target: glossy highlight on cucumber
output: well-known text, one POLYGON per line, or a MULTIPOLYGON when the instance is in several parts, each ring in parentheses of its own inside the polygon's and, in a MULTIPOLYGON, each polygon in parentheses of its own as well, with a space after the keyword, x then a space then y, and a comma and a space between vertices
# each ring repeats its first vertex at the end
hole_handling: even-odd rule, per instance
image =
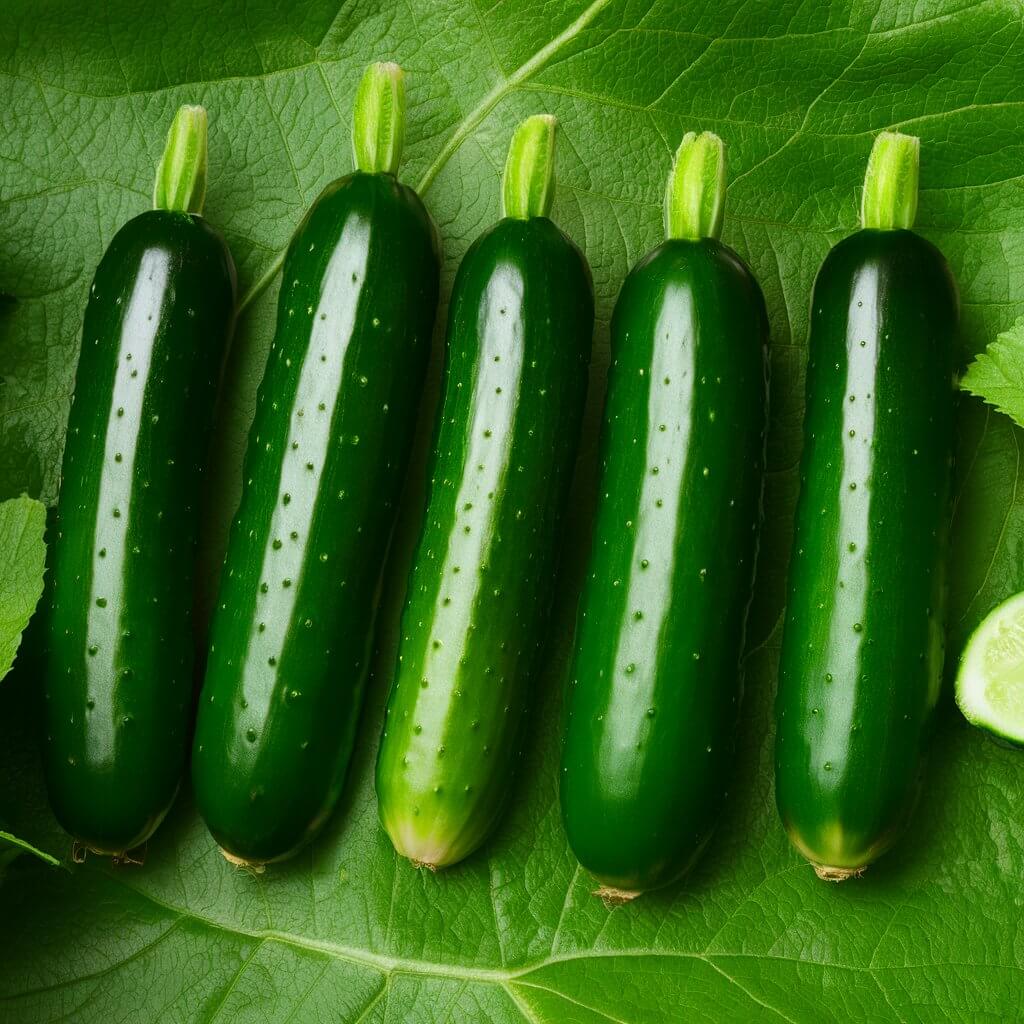
POLYGON ((228 859, 256 865, 288 858, 321 828, 340 794, 350 756, 368 668, 379 586, 408 460, 429 354, 439 286, 439 257, 436 229, 416 193, 396 179, 404 104, 401 71, 393 64, 368 68, 356 102, 354 148, 360 170, 326 187, 296 232, 284 262, 277 323, 246 452, 241 502, 232 527, 210 634, 209 656, 193 748, 193 781, 199 811, 228 859), (368 127, 365 118, 390 118, 368 127))
POLYGON ((449 317, 443 391, 429 471, 429 491, 422 531, 409 578, 396 670, 388 700, 375 777, 381 821, 400 855, 433 869, 453 864, 477 849, 498 822, 511 788, 557 566, 557 545, 576 455, 586 391, 593 324, 593 298, 589 271, 582 253, 546 215, 551 200, 554 120, 540 115, 520 124, 511 146, 504 181, 505 218, 477 240, 464 257, 455 282, 449 317))
POLYGON ((741 686, 740 658, 757 552, 764 463, 768 323, 763 296, 751 272, 736 253, 718 240, 724 201, 724 148, 717 136, 688 134, 678 149, 666 196, 666 240, 630 271, 616 304, 611 327, 612 360, 601 438, 597 512, 590 560, 579 609, 562 763, 561 804, 570 845, 583 866, 601 882, 597 893, 613 904, 674 881, 692 865, 710 836, 730 781, 741 686))
POLYGON ((202 108, 184 107, 177 114, 160 171, 169 187, 156 195, 158 207, 131 220, 114 236, 98 267, 90 289, 64 457, 52 547, 52 604, 47 623, 44 760, 50 800, 58 821, 86 849, 118 856, 147 841, 169 809, 186 763, 192 690, 192 573, 203 473, 222 358, 233 320, 235 272, 223 238, 199 215, 205 183, 206 115, 202 108))
POLYGON ((918 140, 885 132, 875 144, 866 180, 861 230, 837 244, 828 255, 815 282, 811 310, 801 481, 777 696, 776 795, 780 816, 793 844, 823 879, 840 880, 858 874, 893 845, 907 822, 924 776, 924 757, 942 677, 945 600, 944 561, 950 514, 949 501, 953 438, 953 346, 958 316, 957 287, 939 250, 911 230, 916 207, 918 140))

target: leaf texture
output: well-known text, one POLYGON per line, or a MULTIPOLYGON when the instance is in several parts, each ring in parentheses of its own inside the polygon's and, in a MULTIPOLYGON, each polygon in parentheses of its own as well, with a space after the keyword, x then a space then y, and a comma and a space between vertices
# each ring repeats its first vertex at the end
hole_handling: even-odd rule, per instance
MULTIPOLYGON (((13 1022, 250 1022, 645 1024, 668 1022, 1003 1022, 1017 1015, 1024 958, 1020 879, 1024 875, 1023 762, 944 711, 917 814, 903 843, 857 882, 825 886, 789 847, 772 800, 772 706, 797 477, 808 301, 815 273, 831 244, 856 227, 859 185, 875 133, 894 128, 923 138, 919 229, 944 250, 962 286, 964 361, 1024 312, 1023 37, 1020 7, 1009 0, 852 0, 843 3, 637 0, 355 0, 351 3, 183 0, 139 13, 129 0, 87 6, 12 0, 0 25, 0 287, 15 300, 0 309, 0 492, 54 498, 81 318, 92 269, 120 223, 145 208, 166 125, 179 103, 202 102, 211 113, 208 218, 225 232, 240 267, 241 314, 224 384, 204 560, 211 583, 239 487, 240 459, 273 324, 280 260, 291 233, 323 185, 351 169, 347 126, 356 82, 370 60, 397 60, 408 70, 409 110, 403 179, 418 186, 443 232, 447 286, 467 245, 499 215, 499 175, 512 127, 531 112, 553 112, 561 122, 553 215, 585 250, 593 268, 599 316, 589 413, 546 669, 537 680, 530 739, 510 812, 494 840, 462 867, 431 876, 397 860, 377 821, 371 771, 423 481, 414 473, 391 566, 375 673, 347 795, 322 837, 294 861, 255 877, 227 866, 195 815, 187 792, 150 844, 143 868, 90 862, 66 874, 20 859, 0 892, 0 1019, 13 1022), (586 543, 610 311, 626 270, 661 238, 661 196, 672 152, 686 130, 713 130, 728 142, 729 189, 723 238, 749 261, 765 289, 771 320, 772 413, 763 541, 746 664, 747 695, 730 793, 719 830, 695 872, 681 885, 609 912, 566 847, 556 800, 560 693, 586 543)), ((1001 599, 1024 586, 1024 433, 972 397, 962 398, 951 577, 950 665, 966 633, 1001 599)), ((32 660, 23 657, 4 706, 0 807, 17 833, 62 856, 69 846, 44 807, 32 722, 32 660)))

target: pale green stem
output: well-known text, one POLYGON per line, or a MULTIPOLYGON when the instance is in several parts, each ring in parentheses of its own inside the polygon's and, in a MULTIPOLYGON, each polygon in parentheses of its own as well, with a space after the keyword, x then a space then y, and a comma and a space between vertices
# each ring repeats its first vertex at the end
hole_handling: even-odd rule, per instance
POLYGON ((894 132, 883 132, 876 139, 868 162, 861 204, 861 223, 864 228, 886 229, 911 228, 915 220, 918 198, 920 140, 916 137, 894 132))
POLYGON ((531 116, 519 124, 512 138, 505 167, 502 186, 502 216, 523 220, 535 217, 548 217, 552 203, 554 191, 554 150, 557 121, 555 117, 545 114, 531 116))
POLYGON ((719 237, 722 229, 726 191, 724 143, 718 136, 710 132, 688 132, 683 138, 677 150, 667 184, 664 205, 664 225, 666 238, 696 240, 719 237))
POLYGON ((406 100, 403 71, 396 63, 378 62, 367 67, 357 90, 353 113, 352 141, 355 164, 362 172, 396 174, 401 160, 404 140, 406 100))
POLYGON ((153 199, 155 209, 201 214, 205 198, 207 175, 207 113, 203 106, 183 105, 177 111, 169 131, 164 152, 157 171, 153 199))

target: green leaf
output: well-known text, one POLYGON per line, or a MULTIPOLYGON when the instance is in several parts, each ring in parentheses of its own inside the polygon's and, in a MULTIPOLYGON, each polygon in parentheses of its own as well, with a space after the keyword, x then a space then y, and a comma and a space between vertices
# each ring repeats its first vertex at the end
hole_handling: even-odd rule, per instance
MULTIPOLYGON (((391 565, 375 673, 347 795, 323 836, 295 861, 254 877, 224 863, 184 795, 139 868, 90 860, 66 874, 20 858, 0 894, 0 1017, 10 1022, 139 1020, 408 1022, 473 1021, 567 1024, 826 1021, 1001 1022, 1018 1016, 1024 953, 1019 926, 1024 834, 1019 812, 1024 760, 944 713, 919 807, 905 841, 858 881, 827 887, 788 847, 772 798, 772 705, 798 467, 807 305, 814 276, 830 245, 855 228, 866 162, 877 133, 892 129, 921 138, 919 229, 946 253, 963 289, 965 357, 1024 313, 1023 37, 1018 6, 998 0, 852 0, 848 3, 643 0, 411 0, 407 3, 227 0, 214 16, 201 0, 181 0, 142 20, 133 0, 86 5, 8 0, 0 33, 0 291, 14 296, 0 353, 0 496, 29 492, 52 502, 90 272, 118 226, 145 207, 170 118, 181 103, 201 103, 210 111, 208 218, 225 232, 239 263, 243 310, 226 373, 204 564, 212 581, 238 490, 241 452, 273 326, 280 259, 292 231, 324 184, 350 170, 351 101, 367 63, 394 60, 407 71, 408 110, 401 178, 419 188, 443 232, 447 286, 467 245, 499 215, 501 168, 515 124, 540 111, 559 119, 553 216, 588 252, 599 305, 593 395, 548 655, 511 811, 492 843, 463 866, 431 876, 397 860, 377 822, 371 773, 422 481, 417 471, 391 565), (556 802, 560 691, 588 532, 598 406, 608 359, 607 321, 626 270, 661 240, 664 186, 674 150, 686 132, 714 131, 728 145, 728 198, 722 238, 749 261, 764 286, 772 322, 772 405, 765 527, 746 665, 747 694, 732 783, 720 828, 694 874, 679 886, 609 912, 566 847, 556 802)), ((1024 586, 1024 432, 967 394, 963 396, 950 585, 950 664, 971 627, 1000 599, 1024 586)), ((65 854, 70 844, 47 813, 35 751, 34 682, 21 661, 0 708, 0 803, 13 829, 43 850, 65 854)))
MULTIPOLYGON (((43 592, 43 574, 46 558, 46 546, 42 540, 46 524, 46 510, 42 503, 23 497, 0 502, 0 680, 9 672, 26 628, 43 592)), ((0 828, 0 883, 7 867, 21 853, 31 853, 49 863, 58 864, 56 858, 0 828)))
POLYGON ((40 502, 23 496, 0 503, 0 680, 10 671, 20 644, 22 634, 30 619, 42 594, 45 563, 45 508, 40 502))
MULTIPOLYGON (((7 675, 13 664, 25 629, 42 594, 45 562, 45 507, 39 502, 25 496, 0 502, 0 681, 7 675)), ((21 853, 30 853, 49 863, 58 864, 58 860, 12 833, 0 829, 0 883, 9 864, 21 853)))
POLYGON ((1019 426, 1024 426, 1024 318, 1019 318, 1011 328, 1001 334, 971 363, 961 381, 961 387, 1008 416, 1019 426))

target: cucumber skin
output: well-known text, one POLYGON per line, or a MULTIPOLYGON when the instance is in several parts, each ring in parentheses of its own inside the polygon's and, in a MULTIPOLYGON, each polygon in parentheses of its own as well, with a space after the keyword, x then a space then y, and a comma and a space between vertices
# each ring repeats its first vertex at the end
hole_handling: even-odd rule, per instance
POLYGON ((44 758, 50 801, 61 826, 96 852, 118 855, 147 841, 170 807, 186 763, 193 683, 192 578, 203 473, 222 358, 234 317, 235 275, 231 257, 221 237, 197 215, 150 210, 128 222, 113 238, 97 269, 85 313, 82 346, 69 422, 51 552, 52 600, 47 620, 44 758))
POLYGON ((193 782, 199 810, 221 848, 239 859, 260 864, 289 857, 323 825, 340 794, 351 752, 368 667, 379 586, 409 456, 428 361, 439 286, 439 256, 435 229, 417 194, 388 175, 356 173, 326 187, 292 240, 284 265, 276 332, 259 392, 245 460, 242 499, 232 527, 211 629, 209 656, 193 749, 193 782))
POLYGON ((593 326, 593 292, 587 261, 576 247, 549 219, 503 220, 477 240, 464 257, 454 285, 448 331, 443 391, 429 470, 429 490, 421 535, 409 578, 396 670, 388 700, 375 777, 381 822, 400 853, 437 868, 461 860, 482 843, 503 811, 520 746, 523 718, 552 595, 560 531, 576 457, 587 388, 593 326))
POLYGON ((958 315, 957 287, 939 250, 911 231, 862 230, 836 245, 818 274, 812 302, 801 480, 777 698, 776 795, 781 818, 794 845, 816 866, 853 870, 861 869, 892 846, 913 807, 923 774, 923 759, 941 679, 945 593, 943 563, 948 529, 953 436, 953 346, 958 315))
POLYGON ((740 659, 755 567, 761 510, 767 401, 766 351, 768 326, 764 300, 754 276, 733 251, 715 240, 665 242, 638 265, 625 280, 612 320, 612 363, 602 431, 599 495, 590 563, 581 598, 562 759, 561 804, 570 845, 583 866, 607 886, 633 894, 667 884, 681 876, 699 855, 715 824, 731 774, 737 716, 742 690, 740 659))

